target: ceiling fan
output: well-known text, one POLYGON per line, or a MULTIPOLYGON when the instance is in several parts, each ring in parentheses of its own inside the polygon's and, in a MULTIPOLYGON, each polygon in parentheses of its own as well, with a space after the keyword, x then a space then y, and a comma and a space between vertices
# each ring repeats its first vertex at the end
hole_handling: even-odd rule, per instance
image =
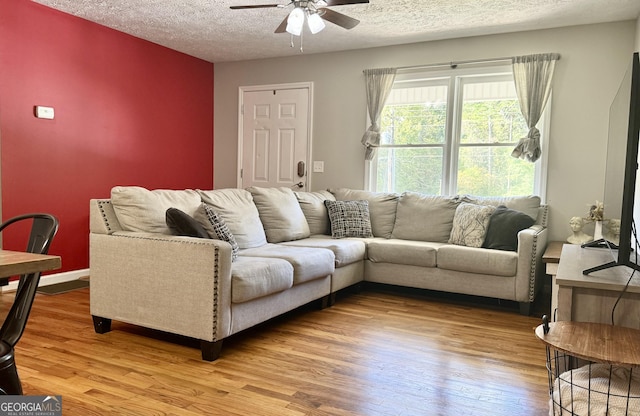
POLYGON ((282 33, 287 32, 293 35, 300 36, 302 32, 305 19, 312 34, 320 32, 325 26, 323 19, 346 29, 351 29, 359 24, 359 20, 327 8, 329 6, 335 6, 356 4, 369 3, 369 0, 293 0, 286 4, 266 4, 252 5, 230 6, 231 9, 282 8, 293 5, 294 9, 290 13, 275 30, 275 33, 282 33))

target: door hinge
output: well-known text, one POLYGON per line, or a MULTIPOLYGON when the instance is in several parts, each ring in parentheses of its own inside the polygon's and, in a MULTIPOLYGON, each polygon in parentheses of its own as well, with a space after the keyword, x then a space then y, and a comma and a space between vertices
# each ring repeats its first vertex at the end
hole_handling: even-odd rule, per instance
POLYGON ((241 108, 240 111, 241 115, 244 115, 244 104, 241 104, 241 108))
POLYGON ((241 169, 240 172, 240 178, 243 179, 243 169, 241 169))

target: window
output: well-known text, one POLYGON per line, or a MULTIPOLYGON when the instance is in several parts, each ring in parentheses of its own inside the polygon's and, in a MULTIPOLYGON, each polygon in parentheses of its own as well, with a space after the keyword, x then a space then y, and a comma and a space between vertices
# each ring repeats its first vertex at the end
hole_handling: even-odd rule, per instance
MULTIPOLYGON (((510 66, 481 70, 466 70, 458 69, 437 73, 415 73, 398 75, 381 116, 381 141, 376 158, 371 162, 370 189, 382 192, 395 192, 412 191, 430 194, 470 194, 482 196, 541 194, 541 160, 534 164, 511 156, 511 152, 519 140, 527 134, 528 128, 521 114, 510 66)), ((544 116, 538 126, 544 125, 544 116)))

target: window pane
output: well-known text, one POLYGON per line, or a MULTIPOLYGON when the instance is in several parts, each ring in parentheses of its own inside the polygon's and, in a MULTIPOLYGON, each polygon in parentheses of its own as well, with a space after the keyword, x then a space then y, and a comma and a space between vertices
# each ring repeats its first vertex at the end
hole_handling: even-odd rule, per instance
POLYGON ((534 193, 534 173, 535 165, 520 159, 513 158, 511 154, 512 148, 508 147, 462 147, 459 152, 458 185, 458 193, 486 196, 503 196, 526 195, 534 193))
POLYGON ((463 105, 461 121, 461 130, 460 143, 464 144, 477 143, 516 143, 522 137, 526 136, 528 130, 524 118, 521 113, 514 86, 513 81, 502 81, 498 82, 483 82, 465 83, 463 89, 463 105))
POLYGON ((539 171, 544 168, 542 162, 534 164, 511 157, 511 151, 521 138, 526 136, 528 129, 520 110, 510 65, 465 70, 441 70, 399 74, 383 110, 380 122, 381 140, 377 158, 371 165, 370 185, 377 191, 397 192, 412 191, 430 194, 451 193, 464 193, 480 196, 521 195, 539 192, 537 178, 543 178, 539 171))
POLYGON ((443 157, 443 150, 439 147, 431 147, 427 148, 378 148, 377 192, 396 192, 411 191, 437 195, 441 193, 443 157))
POLYGON ((412 88, 402 88, 392 89, 381 117, 381 144, 386 145, 419 144, 441 144, 445 142, 446 113, 447 86, 424 86, 412 88))

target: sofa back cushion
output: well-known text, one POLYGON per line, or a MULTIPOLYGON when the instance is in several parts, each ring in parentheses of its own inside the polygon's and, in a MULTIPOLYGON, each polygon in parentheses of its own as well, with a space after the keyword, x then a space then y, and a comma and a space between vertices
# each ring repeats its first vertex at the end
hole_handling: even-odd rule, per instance
POLYGON ((284 187, 276 188, 249 187, 247 190, 251 193, 265 231, 266 237, 268 242, 273 243, 296 240, 309 237, 310 233, 309 227, 307 221, 296 196, 292 190, 284 187))
POLYGON ((132 186, 116 186, 111 189, 111 202, 119 222, 123 230, 130 231, 172 234, 166 223, 166 211, 170 208, 176 208, 192 216, 200 204, 200 197, 196 191, 192 190, 149 190, 142 187, 132 186))
POLYGON ((235 238, 240 249, 258 247, 267 243, 265 232, 251 194, 249 191, 243 189, 227 188, 229 189, 206 190, 208 191, 198 190, 203 202, 212 206, 215 212, 222 217, 228 228, 235 238))
POLYGON ((465 195, 460 197, 462 202, 467 202, 479 205, 489 205, 497 207, 501 205, 513 210, 523 212, 535 220, 538 220, 541 204, 541 200, 539 196, 532 195, 526 196, 500 197, 478 197, 465 195))
POLYGON ((412 192, 404 192, 399 198, 394 228, 392 234, 392 238, 409 240, 446 243, 449 239, 458 202, 456 198, 428 195, 412 192))
POLYGON ((356 200, 367 200, 370 216, 372 232, 375 237, 391 238, 394 226, 399 195, 394 193, 382 193, 360 190, 355 190, 342 188, 328 190, 334 195, 337 200, 351 201, 356 200))
POLYGON ((331 233, 331 227, 327 210, 324 200, 335 201, 335 197, 330 192, 322 190, 323 191, 311 192, 294 192, 297 198, 300 207, 307 221, 311 235, 319 234, 330 235, 331 233))

